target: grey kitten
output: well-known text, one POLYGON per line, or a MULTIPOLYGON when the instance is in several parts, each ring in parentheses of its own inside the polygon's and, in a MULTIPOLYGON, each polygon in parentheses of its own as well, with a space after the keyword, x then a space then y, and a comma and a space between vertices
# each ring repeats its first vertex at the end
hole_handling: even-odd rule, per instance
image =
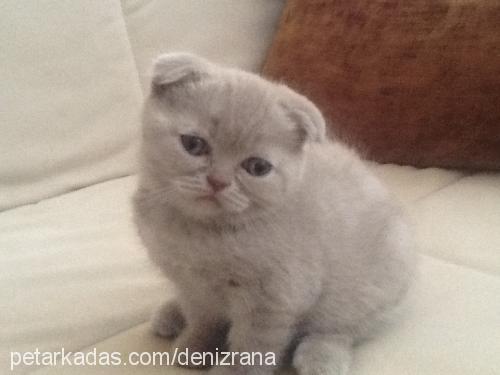
MULTIPOLYGON (((201 58, 188 54, 167 54, 159 57, 154 67, 151 93, 145 104, 143 119, 142 165, 139 187, 134 199, 135 218, 139 233, 152 259, 178 287, 178 298, 163 305, 154 316, 153 325, 159 335, 177 337, 176 346, 194 351, 209 351, 222 344, 227 333, 228 350, 242 352, 275 352, 279 362, 293 349, 292 363, 301 375, 345 374, 348 369, 353 345, 370 334, 383 323, 403 298, 412 278, 414 260, 412 239, 405 218, 379 182, 366 168, 355 153, 339 143, 326 139, 323 116, 310 101, 283 85, 270 82, 250 73, 219 67, 201 58)), ((211 368, 211 374, 271 374, 274 368, 267 366, 237 366, 211 368)))

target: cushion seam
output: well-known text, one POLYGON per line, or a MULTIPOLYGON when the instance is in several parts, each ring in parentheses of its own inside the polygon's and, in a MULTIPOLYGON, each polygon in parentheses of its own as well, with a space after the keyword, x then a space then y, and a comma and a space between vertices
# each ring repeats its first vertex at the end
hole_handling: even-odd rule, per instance
POLYGON ((465 178, 474 175, 472 174, 465 174, 440 187, 427 193, 411 202, 412 205, 419 202, 424 200, 436 193, 458 183, 460 181, 465 178))
POLYGON ((435 256, 437 255, 427 253, 422 251, 418 251, 418 254, 421 255, 432 258, 439 261, 453 265, 459 267, 465 268, 475 272, 492 276, 498 279, 500 278, 500 275, 499 275, 494 271, 486 269, 476 266, 470 265, 463 263, 461 263, 455 260, 440 256, 435 256))
POLYGON ((122 17, 123 29, 124 27, 126 38, 128 43, 129 51, 132 57, 133 62, 136 73, 136 79, 137 87, 140 91, 142 100, 144 100, 144 96, 145 96, 142 88, 140 76, 138 66, 137 57, 132 46, 131 39, 130 41, 129 29, 127 24, 122 0, 118 0, 122 17))

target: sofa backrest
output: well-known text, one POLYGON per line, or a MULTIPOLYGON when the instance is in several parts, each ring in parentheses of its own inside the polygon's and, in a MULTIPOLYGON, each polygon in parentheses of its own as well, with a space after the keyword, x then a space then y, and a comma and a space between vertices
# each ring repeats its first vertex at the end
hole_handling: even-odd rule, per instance
POLYGON ((0 25, 0 155, 0 210, 30 203, 102 181, 134 173, 139 133, 139 115, 143 96, 147 93, 148 75, 151 59, 163 52, 182 50, 198 53, 219 62, 251 70, 259 68, 271 39, 284 0, 189 0, 119 0, 83 1, 64 0, 56 2, 4 0, 0 6, 2 21, 0 25))
POLYGON ((127 26, 130 41, 135 57, 143 89, 148 91, 150 65, 152 60, 161 52, 180 51, 194 52, 219 63, 257 72, 263 63, 268 47, 272 41, 285 0, 150 0, 146 1, 122 0, 123 12, 127 26))

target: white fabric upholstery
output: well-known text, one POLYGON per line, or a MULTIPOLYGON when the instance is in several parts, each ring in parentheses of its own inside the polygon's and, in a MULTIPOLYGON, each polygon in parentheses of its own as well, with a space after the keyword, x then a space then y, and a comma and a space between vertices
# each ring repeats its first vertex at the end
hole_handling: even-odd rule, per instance
MULTIPOLYGON (((130 197, 137 179, 133 176, 118 178, 133 173, 138 131, 138 114, 152 58, 160 52, 188 49, 220 62, 255 71, 260 65, 283 5, 284 0, 107 0, 87 2, 64 0, 56 2, 4 0, 0 4, 0 80, 0 209, 12 208, 0 213, 0 373, 9 373, 9 351, 68 351, 93 350, 126 353, 167 350, 167 342, 151 335, 147 321, 153 305, 173 296, 173 289, 149 262, 131 223, 130 197)), ((500 230, 500 174, 466 174, 458 172, 370 163, 373 170, 385 182, 414 219, 421 255, 420 277, 411 296, 409 310, 402 320, 377 338, 357 348, 352 375, 436 375, 497 375, 500 368, 500 230)), ((13 373, 58 374, 193 374, 185 369, 155 367, 20 367, 13 373)))
POLYGON ((107 179, 133 173, 138 130, 138 116, 142 96, 119 2, 115 0, 85 2, 66 0, 56 2, 4 0, 0 5, 1 20, 0 25, 0 80, 2 87, 0 94, 0 210, 35 201, 107 179))

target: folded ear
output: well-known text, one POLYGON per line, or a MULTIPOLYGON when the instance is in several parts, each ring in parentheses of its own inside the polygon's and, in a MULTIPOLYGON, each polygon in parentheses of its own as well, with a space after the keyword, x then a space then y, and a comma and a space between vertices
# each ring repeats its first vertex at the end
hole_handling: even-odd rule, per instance
POLYGON ((310 100, 303 96, 284 86, 286 92, 285 98, 280 103, 285 110, 286 114, 295 125, 298 132, 299 140, 303 142, 307 141, 320 142, 326 139, 326 127, 324 118, 319 110, 310 100))
POLYGON ((193 54, 185 53, 171 53, 161 55, 155 60, 153 69, 152 80, 152 89, 153 93, 163 92, 168 88, 181 85, 185 83, 197 81, 210 74, 211 64, 206 60, 193 54))

